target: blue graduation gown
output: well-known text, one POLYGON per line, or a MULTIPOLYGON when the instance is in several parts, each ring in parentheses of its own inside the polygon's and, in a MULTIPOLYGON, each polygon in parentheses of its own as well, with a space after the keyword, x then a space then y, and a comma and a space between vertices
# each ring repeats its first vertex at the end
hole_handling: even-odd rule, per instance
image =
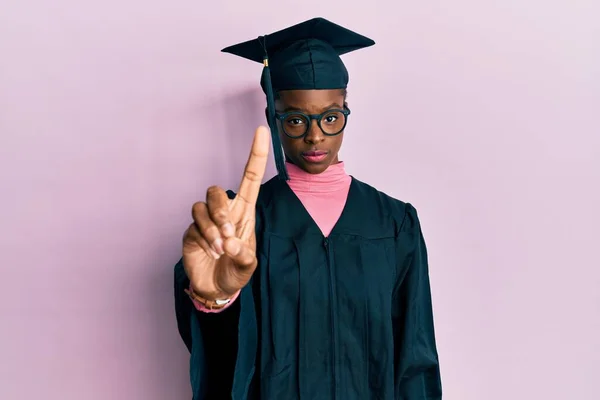
POLYGON ((190 377, 195 400, 213 399, 223 388, 235 400, 281 399, 338 400, 441 400, 441 382, 434 330, 426 248, 416 211, 411 205, 392 198, 353 177, 347 201, 339 220, 328 237, 324 236, 294 193, 284 181, 274 178, 262 186, 257 205, 257 253, 260 265, 234 305, 220 314, 204 314, 196 311, 184 291, 189 284, 180 261, 175 268, 175 301, 179 332, 191 353, 190 377))

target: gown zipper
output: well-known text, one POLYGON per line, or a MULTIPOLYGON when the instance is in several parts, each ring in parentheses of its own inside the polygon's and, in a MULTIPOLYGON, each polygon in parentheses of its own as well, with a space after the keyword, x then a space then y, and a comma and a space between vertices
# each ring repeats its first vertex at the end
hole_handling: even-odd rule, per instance
POLYGON ((330 292, 330 308, 331 328, 331 332, 333 344, 332 349, 333 356, 332 363, 333 377, 332 400, 337 399, 337 394, 338 380, 336 363, 337 359, 337 324, 335 318, 335 299, 334 276, 332 257, 332 253, 330 247, 330 240, 325 236, 323 242, 327 257, 327 262, 330 278, 329 284, 330 292))

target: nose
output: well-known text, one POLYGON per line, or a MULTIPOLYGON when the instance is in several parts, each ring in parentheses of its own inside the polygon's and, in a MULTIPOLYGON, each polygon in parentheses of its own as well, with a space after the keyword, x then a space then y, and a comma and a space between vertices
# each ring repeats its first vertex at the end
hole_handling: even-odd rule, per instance
POLYGON ((323 133, 316 120, 312 120, 309 127, 308 131, 305 137, 304 138, 305 142, 309 143, 310 144, 316 144, 321 142, 325 139, 325 135, 323 133))

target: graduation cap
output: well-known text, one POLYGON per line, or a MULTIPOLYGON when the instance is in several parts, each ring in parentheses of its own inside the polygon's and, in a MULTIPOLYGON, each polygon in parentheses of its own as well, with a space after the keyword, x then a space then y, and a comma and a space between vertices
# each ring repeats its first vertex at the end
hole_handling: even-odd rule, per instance
POLYGON ((282 179, 289 179, 286 169, 275 116, 274 93, 284 90, 337 89, 346 89, 349 79, 348 72, 340 57, 343 54, 374 45, 375 41, 322 18, 315 18, 267 35, 261 36, 255 39, 224 48, 222 52, 230 53, 264 65, 261 80, 261 86, 267 97, 267 116, 273 143, 274 156, 278 173, 282 179))

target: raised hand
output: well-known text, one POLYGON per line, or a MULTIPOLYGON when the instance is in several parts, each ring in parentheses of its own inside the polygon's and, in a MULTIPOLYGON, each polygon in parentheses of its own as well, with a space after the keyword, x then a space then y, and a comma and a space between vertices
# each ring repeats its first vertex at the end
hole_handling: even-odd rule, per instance
POLYGON ((195 203, 192 209, 193 222, 185 232, 183 240, 183 265, 194 291, 199 295, 209 300, 229 298, 246 285, 257 266, 255 227, 255 207, 267 163, 270 139, 268 128, 260 127, 256 131, 250 154, 238 192, 234 199, 230 200, 224 190, 216 186, 210 187, 207 191, 206 202, 195 203))

